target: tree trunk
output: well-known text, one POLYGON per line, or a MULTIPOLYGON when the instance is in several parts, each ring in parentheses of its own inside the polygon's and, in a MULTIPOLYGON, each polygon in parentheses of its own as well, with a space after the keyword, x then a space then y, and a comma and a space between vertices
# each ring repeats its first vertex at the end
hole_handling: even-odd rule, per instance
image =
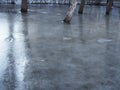
POLYGON ((81 0, 81 2, 78 13, 81 14, 83 13, 83 11, 85 3, 86 0, 81 0))
POLYGON ((27 8, 28 8, 27 4, 27 0, 22 0, 21 8, 21 12, 27 12, 27 8))
POLYGON ((112 8, 113 2, 115 0, 109 0, 108 4, 107 5, 106 11, 106 15, 110 15, 109 14, 111 10, 111 6, 112 8))
POLYGON ((73 0, 73 1, 67 14, 64 20, 62 20, 66 23, 70 23, 71 20, 75 9, 77 4, 77 0, 73 0))

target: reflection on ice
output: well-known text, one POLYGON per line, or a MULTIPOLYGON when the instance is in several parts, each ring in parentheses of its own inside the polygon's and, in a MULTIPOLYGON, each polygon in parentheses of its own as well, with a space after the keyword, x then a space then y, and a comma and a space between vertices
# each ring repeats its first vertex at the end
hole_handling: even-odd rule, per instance
POLYGON ((4 70, 6 69, 7 65, 7 61, 8 57, 7 59, 8 48, 8 44, 6 40, 6 39, 8 36, 8 24, 6 20, 1 20, 0 23, 0 82, 2 78, 3 73, 4 75, 4 70), (3 33, 3 31, 4 31, 4 32, 3 33))
MULTIPOLYGON (((25 28, 26 24, 25 26, 26 23, 24 23, 21 15, 19 15, 19 19, 17 15, 13 14, 7 14, 9 15, 4 15, 6 16, 5 19, 1 19, 0 26, 0 87, 3 87, 3 84, 2 86, 1 82, 3 82, 6 89, 7 90, 10 88, 13 90, 16 86, 16 90, 23 90, 24 86, 24 71, 29 58, 28 54, 27 39, 26 41, 27 33, 26 35, 27 29, 25 28), (15 20, 17 19, 18 21, 15 20)), ((1 89, 4 90, 3 88, 1 89)))
POLYGON ((16 67, 16 75, 17 79, 18 83, 17 81, 17 86, 18 90, 20 89, 21 90, 25 89, 24 88, 23 84, 24 86, 24 74, 25 68, 27 64, 29 58, 28 54, 27 50, 28 52, 28 48, 26 44, 27 42, 26 38, 27 36, 25 32, 27 32, 26 26, 25 28, 27 22, 23 22, 24 21, 23 20, 21 17, 20 20, 23 21, 19 23, 16 22, 14 29, 14 36, 15 40, 14 44, 15 42, 14 47, 14 51, 15 57, 16 63, 15 61, 16 67))
POLYGON ((6 39, 9 33, 8 30, 9 30, 7 21, 5 20, 1 20, 0 23, 0 42, 5 40, 5 37, 6 39), (3 31, 4 29, 4 33, 3 31))

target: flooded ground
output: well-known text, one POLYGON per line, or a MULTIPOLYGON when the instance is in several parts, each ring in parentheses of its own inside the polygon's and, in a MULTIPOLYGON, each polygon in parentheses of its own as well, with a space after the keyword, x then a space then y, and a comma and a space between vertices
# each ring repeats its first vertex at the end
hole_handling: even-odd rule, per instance
POLYGON ((19 6, 4 5, 0 5, 0 65, 0 90, 120 90, 120 8, 113 8, 112 12, 109 17, 105 15, 105 11, 106 7, 102 6, 103 7, 93 6, 85 6, 83 15, 78 15, 76 10, 72 20, 71 24, 64 24, 62 21, 64 18, 68 9, 68 5, 67 7, 63 5, 62 6, 44 5, 33 5, 29 6, 29 11, 25 14, 20 13, 20 9, 19 6))

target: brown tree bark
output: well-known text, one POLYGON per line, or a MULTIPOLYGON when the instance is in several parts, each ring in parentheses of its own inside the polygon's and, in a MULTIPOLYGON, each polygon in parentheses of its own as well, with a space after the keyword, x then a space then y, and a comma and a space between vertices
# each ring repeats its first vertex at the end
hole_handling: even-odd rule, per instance
POLYGON ((64 20, 62 20, 66 23, 70 23, 71 20, 75 9, 77 4, 77 0, 73 0, 73 1, 67 14, 64 20))
POLYGON ((83 12, 84 7, 85 3, 86 0, 81 0, 81 2, 78 12, 80 14, 84 13, 83 12))
POLYGON ((28 8, 27 4, 27 0, 22 0, 21 7, 21 12, 27 12, 27 8, 28 8))
POLYGON ((109 14, 111 10, 111 6, 112 8, 113 2, 115 0, 109 0, 109 1, 106 8, 106 15, 110 15, 109 14))

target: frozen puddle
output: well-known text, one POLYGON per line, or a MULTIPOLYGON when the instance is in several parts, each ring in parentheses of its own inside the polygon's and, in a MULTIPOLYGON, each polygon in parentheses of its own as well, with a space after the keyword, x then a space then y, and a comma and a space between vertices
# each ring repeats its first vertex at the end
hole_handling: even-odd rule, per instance
POLYGON ((99 43, 103 43, 110 42, 113 40, 109 39, 102 38, 96 41, 99 43))
POLYGON ((42 59, 39 61, 43 62, 46 60, 42 59))
POLYGON ((63 40, 71 40, 73 38, 69 37, 64 37, 63 40))

